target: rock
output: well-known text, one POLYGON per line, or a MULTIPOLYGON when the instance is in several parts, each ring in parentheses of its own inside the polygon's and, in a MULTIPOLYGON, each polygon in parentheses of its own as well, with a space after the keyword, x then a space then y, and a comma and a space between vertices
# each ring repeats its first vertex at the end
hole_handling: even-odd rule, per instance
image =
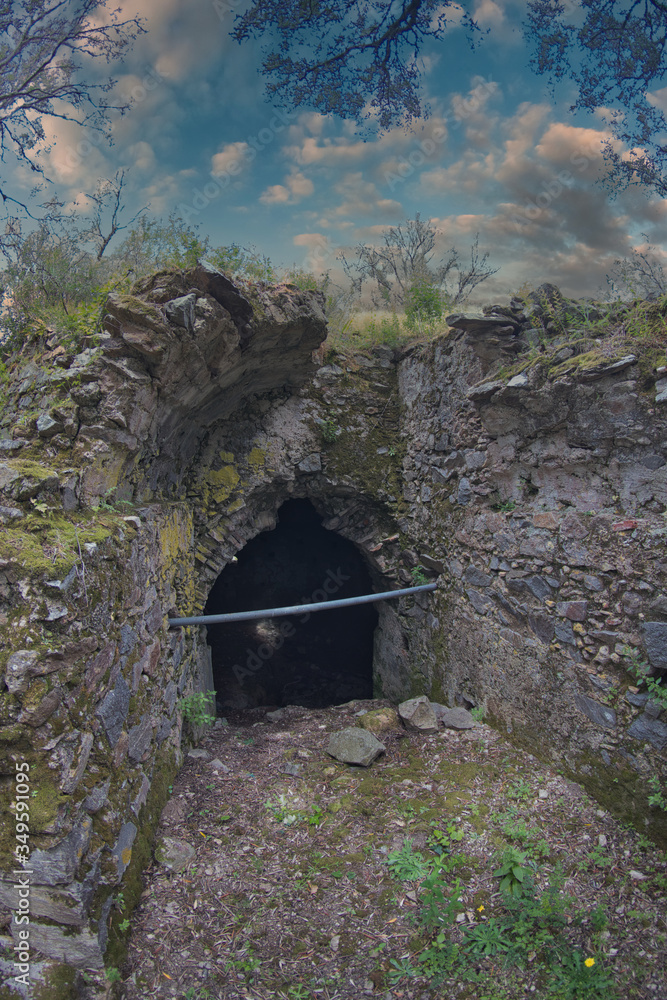
POLYGON ((588 601, 571 601, 569 602, 558 602, 556 606, 556 612, 560 617, 564 617, 572 621, 578 622, 582 622, 586 620, 588 609, 588 601))
MULTIPOLYGON (((55 925, 43 925, 31 919, 30 926, 30 945, 32 950, 77 968, 86 969, 104 969, 104 960, 98 934, 85 929, 79 933, 72 933, 72 927, 63 930, 55 925)), ((12 932, 18 942, 17 933, 21 928, 12 923, 12 932)))
POLYGON ((35 849, 31 853, 28 867, 32 870, 31 881, 44 885, 68 884, 74 880, 78 867, 87 849, 90 840, 92 828, 92 820, 86 815, 59 844, 47 850, 35 849))
POLYGON ((151 743, 152 735, 152 724, 150 714, 146 713, 141 719, 139 723, 130 729, 128 735, 129 739, 128 744, 128 757, 133 761, 138 762, 142 760, 151 743))
POLYGON ((218 758, 214 758, 213 760, 209 761, 209 766, 214 770, 220 771, 223 773, 230 773, 230 769, 223 761, 218 758))
POLYGON ((132 847, 137 833, 137 828, 133 822, 125 822, 121 828, 118 839, 112 853, 116 860, 117 874, 119 881, 131 861, 132 847))
POLYGON ((186 757, 193 759, 201 759, 207 762, 210 758, 210 755, 205 749, 201 748, 194 748, 189 750, 186 757))
POLYGON ((486 574, 476 567, 471 564, 466 570, 464 576, 466 582, 476 587, 487 587, 491 585, 492 581, 492 577, 486 574))
POLYGON ((525 388, 529 386, 529 381, 528 377, 524 373, 520 373, 509 380, 507 384, 507 388, 525 388))
POLYGON ((321 455, 318 453, 311 453, 299 462, 297 466, 298 470, 304 472, 320 472, 322 467, 321 459, 321 455))
POLYGON ((167 302, 164 307, 167 318, 172 324, 184 328, 189 332, 194 328, 195 318, 195 305, 197 297, 195 293, 191 293, 185 296, 181 296, 167 302))
POLYGON ((634 721, 628 730, 628 735, 637 740, 649 743, 657 749, 661 750, 667 747, 667 724, 653 718, 646 712, 634 721))
POLYGON ((487 401, 497 392, 505 386, 504 380, 494 380, 473 386, 468 389, 466 395, 474 403, 479 403, 487 401))
POLYGON ((400 727, 400 722, 397 712, 392 707, 389 707, 368 711, 359 721, 358 725, 364 729, 375 734, 386 732, 400 727))
POLYGON ((277 722, 281 721, 285 718, 286 714, 284 709, 280 708, 266 713, 266 719, 271 722, 277 722))
POLYGON ((603 362, 592 367, 580 368, 576 374, 579 381, 586 382, 592 382, 605 377, 616 374, 635 364, 637 359, 635 355, 628 355, 621 358, 608 362, 603 362))
POLYGON ((30 678, 39 658, 38 653, 34 651, 24 650, 19 650, 9 656, 5 674, 5 681, 8 691, 13 694, 23 693, 27 690, 30 678))
POLYGON ((195 857, 195 850, 190 844, 183 840, 166 836, 162 836, 159 840, 155 850, 155 857, 157 862, 163 865, 172 871, 179 871, 186 867, 195 857))
POLYGON ((644 638, 649 659, 652 666, 659 669, 667 669, 667 623, 654 621, 643 623, 644 638))
POLYGON ((403 701, 398 707, 398 713, 408 729, 428 733, 436 732, 438 727, 437 718, 429 700, 425 695, 403 701))
POLYGON ((41 414, 38 418, 36 424, 39 436, 45 438, 50 438, 57 434, 62 432, 64 428, 63 424, 60 420, 56 420, 48 414, 41 414))
POLYGON ((7 523, 12 520, 24 517, 24 513, 21 509, 13 507, 3 506, 0 505, 0 523, 7 523))
POLYGON ((574 699, 577 706, 590 720, 598 725, 608 728, 615 728, 616 724, 616 714, 614 710, 603 705, 588 696, 580 695, 575 695, 574 699))
POLYGON ((123 677, 119 675, 113 690, 109 692, 95 714, 102 720, 108 739, 112 747, 116 746, 129 710, 130 696, 130 689, 123 677))
POLYGON ((449 708, 437 703, 431 703, 437 721, 447 728, 462 730, 466 730, 474 728, 478 725, 468 710, 461 707, 449 708))
POLYGON ((472 487, 469 479, 465 477, 462 477, 459 482, 457 497, 457 502, 461 505, 466 505, 470 503, 472 499, 472 487))
POLYGON ((343 762, 367 767, 382 753, 387 749, 370 731, 352 726, 331 735, 327 749, 327 753, 336 759, 343 762))

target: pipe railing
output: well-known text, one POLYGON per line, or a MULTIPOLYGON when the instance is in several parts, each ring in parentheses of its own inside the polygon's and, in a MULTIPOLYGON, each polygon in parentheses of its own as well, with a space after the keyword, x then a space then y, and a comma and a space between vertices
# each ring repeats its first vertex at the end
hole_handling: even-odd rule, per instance
POLYGON ((287 607, 213 615, 206 615, 178 618, 169 618, 168 623, 170 627, 190 625, 213 624, 238 621, 274 618, 284 616, 308 613, 396 598, 422 592, 429 592, 436 589, 436 583, 432 583, 424 585, 386 592, 324 602, 298 605, 287 607))

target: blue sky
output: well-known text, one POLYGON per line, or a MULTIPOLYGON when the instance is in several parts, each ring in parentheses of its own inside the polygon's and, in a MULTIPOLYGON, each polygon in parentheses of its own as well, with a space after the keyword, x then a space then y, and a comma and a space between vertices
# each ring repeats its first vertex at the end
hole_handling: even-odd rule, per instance
MULTIPOLYGON (((614 197, 595 181, 605 173, 601 143, 607 133, 601 116, 568 113, 576 91, 564 82, 551 97, 546 81, 528 68, 530 54, 520 28, 526 0, 475 0, 467 7, 487 34, 471 52, 463 30, 454 23, 443 41, 425 48, 423 84, 432 115, 411 132, 400 128, 365 142, 354 124, 306 110, 280 115, 265 99, 258 43, 236 44, 227 35, 244 0, 122 0, 123 14, 144 16, 148 32, 138 38, 125 64, 114 67, 118 94, 134 98, 131 110, 114 124, 114 146, 85 144, 86 132, 53 118, 45 122, 54 143, 42 162, 62 198, 84 211, 86 191, 120 167, 128 168, 127 208, 131 212, 149 204, 151 214, 165 217, 174 210, 211 237, 213 245, 252 244, 279 265, 329 271, 341 279, 338 251, 379 240, 383 230, 419 213, 435 222, 443 255, 453 244, 465 260, 476 233, 497 274, 479 289, 478 299, 502 298, 525 282, 535 286, 548 279, 573 296, 599 294, 614 260, 649 242, 667 263, 667 202, 633 188, 614 197)), ((13 188, 25 196, 33 179, 16 167, 13 188)), ((653 93, 652 100, 667 110, 667 87, 653 93)))

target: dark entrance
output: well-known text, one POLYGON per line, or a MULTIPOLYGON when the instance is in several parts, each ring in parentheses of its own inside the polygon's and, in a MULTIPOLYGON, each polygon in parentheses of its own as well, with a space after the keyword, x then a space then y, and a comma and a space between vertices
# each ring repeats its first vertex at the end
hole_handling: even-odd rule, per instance
MULTIPOLYGON (((208 633, 218 705, 221 709, 294 704, 317 708, 372 696, 373 633, 379 617, 372 603, 360 606, 289 617, 208 626, 208 633)), ((360 554, 351 542, 322 527, 320 518, 309 500, 289 500, 279 510, 277 527, 252 539, 238 555, 238 560, 225 568, 211 590, 204 614, 217 614, 334 600, 371 593, 373 584, 360 554)))

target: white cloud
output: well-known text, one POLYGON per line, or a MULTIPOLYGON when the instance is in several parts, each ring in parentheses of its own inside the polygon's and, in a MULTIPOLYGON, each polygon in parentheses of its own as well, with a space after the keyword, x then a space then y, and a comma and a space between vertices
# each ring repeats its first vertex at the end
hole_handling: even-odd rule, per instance
POLYGON ((293 204, 312 194, 314 190, 314 183, 297 169, 285 178, 285 183, 271 186, 261 194, 259 200, 265 204, 288 203, 293 204))
POLYGON ((230 172, 235 173, 238 164, 242 162, 246 157, 250 148, 248 143, 243 141, 238 141, 225 144, 211 159, 211 175, 218 176, 230 172))

